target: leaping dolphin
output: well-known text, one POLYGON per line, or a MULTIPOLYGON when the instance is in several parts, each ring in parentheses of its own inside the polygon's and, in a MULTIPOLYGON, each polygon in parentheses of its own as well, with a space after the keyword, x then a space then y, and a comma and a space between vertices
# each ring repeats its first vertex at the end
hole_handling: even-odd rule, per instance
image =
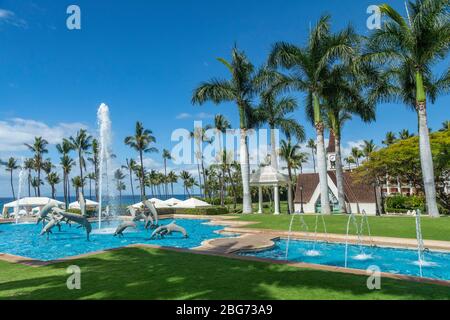
POLYGON ((146 221, 146 230, 148 227, 153 228, 157 228, 159 225, 159 220, 157 211, 153 203, 148 200, 144 200, 143 203, 146 208, 150 211, 148 217, 148 218, 146 221), (149 222, 151 223, 149 226, 149 222))
POLYGON ((185 238, 188 238, 188 235, 186 231, 183 227, 176 225, 176 224, 175 220, 173 222, 169 224, 158 228, 152 233, 151 238, 152 239, 154 239, 158 237, 163 237, 166 235, 170 235, 175 232, 177 232, 182 233, 185 238))
POLYGON ((87 235, 87 239, 89 242, 89 236, 92 230, 92 228, 91 224, 85 216, 78 215, 65 212, 62 210, 58 208, 54 208, 53 211, 59 214, 68 221, 77 223, 78 224, 86 229, 87 235))
POLYGON ((79 200, 81 215, 85 217, 86 217, 86 202, 83 194, 80 189, 79 194, 79 200))
POLYGON ((56 202, 50 199, 46 205, 40 210, 39 215, 37 222, 38 225, 41 221, 43 221, 47 220, 47 217, 51 210, 56 207, 58 206, 56 202))
POLYGON ((42 230, 40 234, 41 236, 45 234, 47 234, 47 239, 49 239, 49 234, 52 233, 52 229, 60 223, 61 217, 58 217, 54 215, 50 221, 51 222, 48 222, 42 230))
POLYGON ((128 228, 137 228, 137 226, 135 222, 122 222, 117 228, 114 235, 116 238, 116 236, 123 237, 123 232, 128 228))

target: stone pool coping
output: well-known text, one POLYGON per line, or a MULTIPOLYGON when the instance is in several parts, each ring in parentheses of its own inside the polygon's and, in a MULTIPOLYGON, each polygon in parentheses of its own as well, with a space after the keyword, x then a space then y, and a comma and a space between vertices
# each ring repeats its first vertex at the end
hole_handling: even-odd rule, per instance
MULTIPOLYGON (((330 266, 306 263, 299 263, 280 260, 239 255, 240 252, 260 251, 272 248, 278 239, 289 237, 289 232, 266 229, 248 228, 243 227, 259 223, 257 222, 236 221, 237 217, 223 216, 210 216, 173 214, 160 216, 160 219, 192 219, 209 220, 208 224, 225 226, 224 230, 219 232, 237 234, 237 237, 205 240, 198 248, 186 249, 146 244, 134 244, 122 247, 97 251, 75 256, 49 261, 45 261, 24 257, 0 253, 0 260, 32 267, 39 267, 77 260, 104 253, 131 248, 145 248, 163 250, 175 252, 205 255, 223 257, 238 260, 269 263, 300 268, 364 276, 368 276, 365 270, 353 269, 347 269, 343 267, 330 266)), ((364 244, 402 248, 417 248, 417 241, 413 239, 392 238, 384 237, 373 237, 372 241, 364 238, 364 244)), ((381 272, 381 276, 385 278, 431 284, 435 284, 450 287, 450 281, 381 272)), ((425 240, 425 247, 436 250, 450 251, 450 242, 430 240, 425 240)), ((325 241, 343 243, 346 239, 346 235, 330 234, 318 234, 319 241, 325 241)), ((314 235, 302 232, 293 232, 290 238, 301 240, 312 240, 314 235)), ((349 243, 358 243, 358 237, 349 235, 349 243)))

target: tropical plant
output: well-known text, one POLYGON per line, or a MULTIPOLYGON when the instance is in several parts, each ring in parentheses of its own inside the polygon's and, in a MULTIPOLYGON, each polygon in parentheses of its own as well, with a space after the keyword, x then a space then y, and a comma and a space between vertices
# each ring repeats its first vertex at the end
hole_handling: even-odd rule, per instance
POLYGON ((35 167, 34 160, 33 158, 27 158, 24 162, 24 169, 27 170, 27 176, 28 192, 28 196, 31 197, 31 187, 32 173, 32 169, 33 171, 35 167))
POLYGON ((38 191, 40 186, 44 184, 38 177, 33 177, 31 180, 31 186, 33 187, 35 196, 38 196, 38 191))
MULTIPOLYGON (((80 179, 84 182, 83 168, 86 168, 86 162, 85 164, 84 154, 88 151, 92 144, 92 136, 89 135, 85 129, 80 129, 77 133, 75 137, 70 137, 70 141, 74 150, 76 150, 78 155, 78 162, 80 173, 80 179)), ((84 183, 81 186, 81 191, 84 196, 84 183)))
POLYGON ((122 191, 126 190, 126 186, 123 181, 124 180, 126 176, 122 171, 121 169, 117 169, 114 173, 114 179, 116 183, 116 189, 119 193, 119 202, 121 206, 122 204, 122 191))
POLYGON ((135 160, 133 159, 128 159, 127 157, 126 161, 126 165, 123 165, 122 168, 123 169, 127 170, 129 172, 130 186, 132 194, 133 200, 133 202, 136 202, 135 198, 133 182, 133 172, 135 172, 137 164, 135 160))
POLYGON ((377 147, 374 142, 373 140, 364 140, 363 143, 363 145, 361 145, 362 152, 364 157, 368 160, 370 159, 370 155, 375 151, 376 151, 377 147))
POLYGON ((170 151, 166 149, 164 149, 162 153, 162 157, 164 162, 164 168, 165 184, 165 194, 166 198, 168 197, 167 172, 167 162, 168 160, 172 160, 173 158, 170 151))
POLYGON ((91 145, 90 158, 89 156, 87 160, 92 164, 94 168, 94 172, 93 172, 95 179, 94 178, 95 184, 95 191, 96 199, 98 202, 99 198, 99 176, 100 172, 99 167, 100 161, 99 156, 100 158, 100 148, 99 143, 97 139, 93 139, 91 145))
POLYGON ((351 170, 351 166, 352 164, 356 164, 356 163, 355 159, 351 156, 347 156, 349 157, 344 158, 344 160, 347 164, 348 165, 348 169, 349 171, 351 170))
POLYGON ((394 144, 397 140, 396 134, 390 131, 386 133, 385 139, 382 143, 387 146, 394 144))
POLYGON ((97 179, 96 174, 93 172, 92 172, 90 173, 86 176, 86 179, 90 180, 89 181, 89 198, 92 199, 92 181, 94 181, 94 183, 97 179))
POLYGON ((135 150, 139 153, 140 163, 140 182, 141 200, 144 200, 146 196, 145 185, 145 169, 143 161, 143 157, 144 153, 154 153, 159 151, 155 148, 150 145, 156 142, 156 140, 152 131, 144 128, 143 124, 141 122, 137 122, 135 128, 135 132, 133 136, 129 136, 125 138, 125 144, 129 146, 135 150))
POLYGON ((311 150, 312 161, 313 160, 314 173, 316 173, 316 166, 315 155, 317 151, 317 146, 314 139, 309 139, 307 143, 307 147, 311 150))
POLYGON ((67 209, 70 201, 70 178, 69 176, 72 170, 72 168, 76 165, 75 161, 68 155, 66 154, 61 157, 60 158, 60 165, 62 169, 63 173, 63 181, 64 189, 63 187, 64 201, 67 209))
POLYGON ((14 189, 13 178, 13 174, 14 170, 16 170, 20 168, 17 162, 17 159, 10 157, 6 163, 5 162, 6 170, 6 171, 10 173, 10 184, 12 192, 13 198, 14 199, 16 199, 16 197, 14 189))
POLYGON ((329 76, 329 68, 338 60, 350 60, 353 56, 355 52, 353 47, 356 36, 350 27, 339 33, 333 35, 330 30, 330 16, 323 16, 310 32, 309 38, 306 47, 302 48, 284 42, 280 42, 275 44, 269 57, 269 65, 273 67, 281 66, 293 72, 281 80, 279 85, 287 87, 294 90, 299 90, 307 93, 307 113, 316 130, 317 140, 317 158, 321 192, 321 205, 322 213, 330 214, 332 210, 330 206, 325 147, 324 143, 323 98, 323 88, 329 76))
POLYGON ((43 159, 43 154, 49 153, 47 147, 48 143, 49 142, 41 137, 35 137, 34 140, 33 144, 25 144, 25 145, 28 149, 34 153, 34 163, 35 169, 37 173, 37 178, 39 182, 39 183, 36 184, 37 196, 39 197, 41 196, 40 187, 42 183, 41 174, 43 159))
POLYGON ((173 189, 174 184, 178 182, 178 176, 174 171, 170 171, 167 176, 167 183, 170 183, 171 187, 171 192, 173 198, 174 195, 174 187, 173 189))
POLYGON ((246 214, 252 213, 251 197, 250 190, 250 170, 249 153, 247 139, 247 133, 252 125, 252 107, 251 102, 256 92, 255 79, 255 69, 253 65, 247 58, 244 52, 240 51, 235 47, 232 51, 231 56, 231 62, 221 58, 217 59, 227 68, 232 78, 228 80, 222 80, 214 79, 208 82, 203 83, 195 89, 192 100, 193 104, 203 104, 208 101, 218 104, 225 102, 235 102, 239 113, 240 127, 240 157, 242 177, 243 193, 243 213, 246 214))
POLYGON ((403 129, 403 130, 399 132, 399 139, 402 140, 406 140, 410 138, 414 137, 414 134, 411 134, 408 129, 403 129))
POLYGON ((188 186, 191 184, 189 183, 192 178, 192 176, 189 172, 182 170, 184 171, 181 171, 179 176, 180 178, 183 182, 184 191, 184 195, 186 198, 186 193, 189 194, 189 191, 188 186))
POLYGON ((359 159, 363 157, 364 156, 362 151, 357 147, 353 147, 351 150, 351 155, 355 162, 356 162, 356 166, 359 167, 360 163, 359 164, 359 159))
POLYGON ((404 104, 416 110, 418 117, 420 156, 428 213, 434 217, 439 217, 439 211, 437 206, 433 162, 430 144, 429 131, 427 123, 427 97, 433 104, 440 94, 446 94, 450 88, 450 68, 445 69, 442 76, 434 76, 432 66, 441 60, 445 59, 449 51, 450 43, 449 0, 421 0, 416 2, 410 1, 407 5, 407 19, 388 5, 384 4, 379 6, 382 13, 387 19, 382 28, 373 32, 368 43, 369 58, 380 63, 392 77, 392 98, 402 100, 404 104))
POLYGON ((61 181, 60 176, 55 172, 51 172, 47 175, 46 179, 48 183, 51 187, 52 193, 52 198, 55 199, 56 199, 56 185, 58 185, 61 181))
POLYGON ((442 125, 442 129, 439 131, 445 131, 450 130, 450 120, 447 120, 443 122, 442 125))
POLYGON ((71 179, 72 183, 72 186, 75 188, 76 200, 79 201, 79 197, 80 189, 84 188, 85 182, 83 178, 82 180, 80 176, 77 176, 71 179))

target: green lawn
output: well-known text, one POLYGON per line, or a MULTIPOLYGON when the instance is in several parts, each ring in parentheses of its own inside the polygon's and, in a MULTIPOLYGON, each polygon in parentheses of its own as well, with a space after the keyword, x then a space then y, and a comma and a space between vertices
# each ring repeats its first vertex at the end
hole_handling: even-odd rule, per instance
MULTIPOLYGON (((369 221, 372 235, 379 236, 406 238, 416 238, 415 217, 384 217, 369 217, 369 221)), ((422 231, 424 239, 450 241, 450 217, 442 217, 437 219, 422 217, 422 231)), ((238 215, 239 219, 245 221, 253 221, 259 223, 248 227, 250 228, 258 228, 278 230, 288 230, 292 216, 284 214, 277 216, 266 214, 260 215, 255 214, 251 215, 238 215)), ((345 234, 347 224, 348 216, 343 215, 324 216, 328 233, 345 234)), ((305 215, 304 219, 308 226, 310 231, 314 232, 316 215, 305 215)), ((295 231, 304 231, 300 227, 299 219, 297 218, 294 228, 295 231)), ((318 232, 323 232, 322 222, 320 222, 318 232)), ((358 221, 360 221, 360 217, 357 217, 358 221)))
POLYGON ((366 277, 296 268, 266 263, 241 261, 227 258, 208 256, 149 249, 127 248, 85 258, 75 261, 37 268, 28 267, 4 262, 0 262, 0 299, 220 299, 399 299, 449 299, 450 288, 446 287, 386 279, 382 279, 382 291, 369 291, 366 286, 366 277), (82 289, 71 291, 66 288, 66 268, 70 265, 78 265, 82 271, 82 289))

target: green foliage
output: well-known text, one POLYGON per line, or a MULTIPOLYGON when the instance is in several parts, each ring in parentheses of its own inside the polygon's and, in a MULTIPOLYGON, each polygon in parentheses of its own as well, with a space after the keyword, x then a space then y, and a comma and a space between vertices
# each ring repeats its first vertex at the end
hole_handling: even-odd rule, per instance
POLYGON ((403 213, 407 212, 409 210, 414 210, 418 209, 424 212, 425 210, 425 198, 416 196, 407 197, 407 196, 396 195, 386 198, 386 211, 390 212, 403 213))
POLYGON ((212 216, 217 215, 224 215, 229 213, 228 209, 229 208, 216 206, 216 207, 201 208, 197 208, 185 209, 176 210, 176 214, 199 215, 208 215, 212 216))

